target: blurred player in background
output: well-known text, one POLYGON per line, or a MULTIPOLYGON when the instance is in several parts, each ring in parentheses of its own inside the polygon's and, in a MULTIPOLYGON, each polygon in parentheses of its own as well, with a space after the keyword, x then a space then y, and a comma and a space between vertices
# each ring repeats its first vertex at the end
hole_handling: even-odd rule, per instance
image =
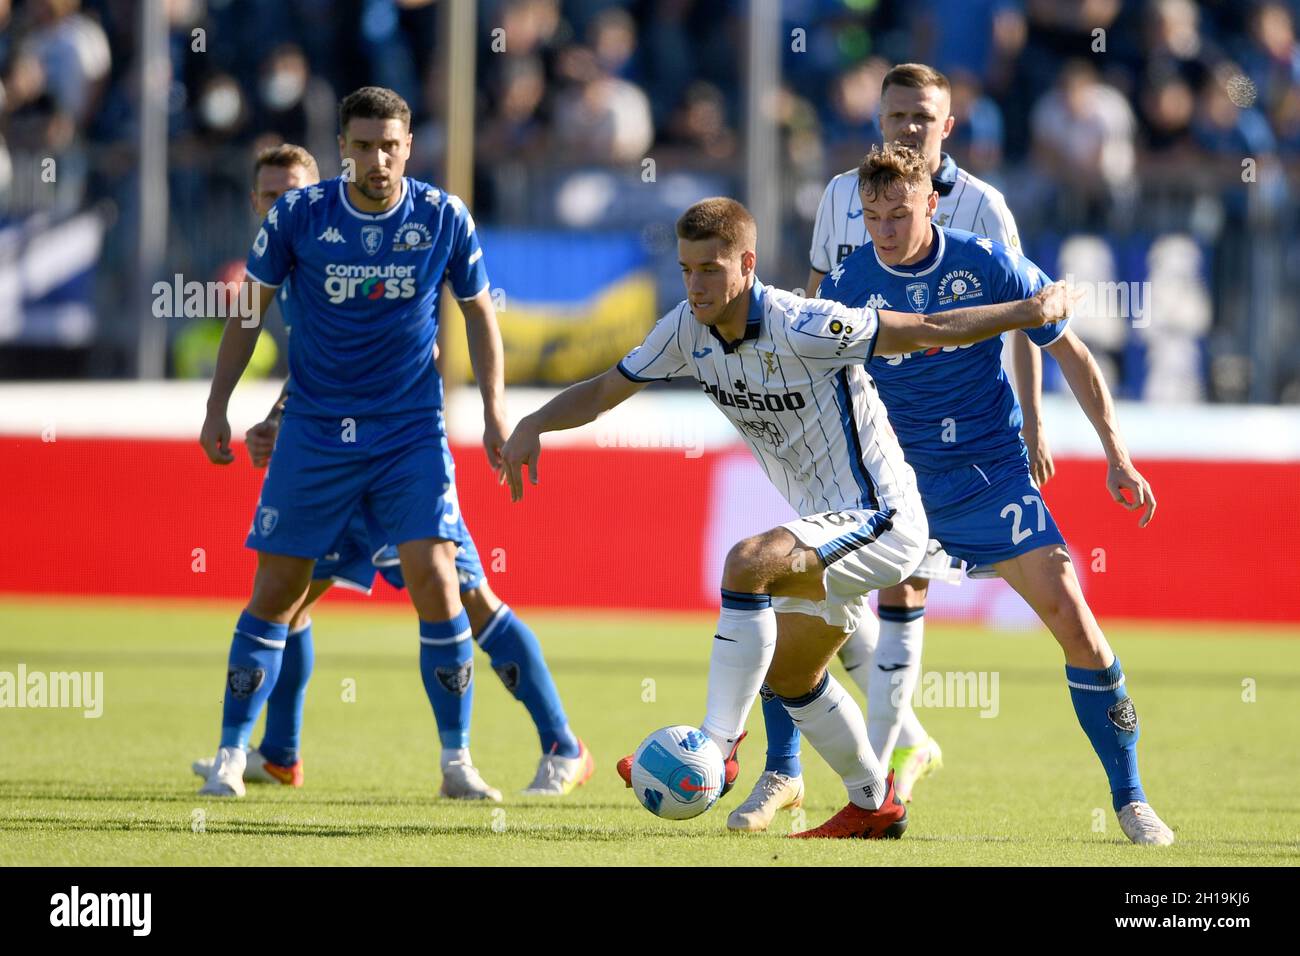
MULTIPOLYGON (((869 613, 839 653, 843 664, 867 698, 869 732, 878 758, 894 769, 899 798, 910 802, 916 781, 942 766, 941 748, 924 729, 907 699, 896 704, 893 689, 901 682, 914 682, 919 669, 928 580, 952 580, 962 567, 931 540, 926 557, 911 579, 878 594, 878 620, 869 613), (886 659, 875 660, 878 640, 889 649, 886 659)), ((891 68, 882 81, 879 122, 883 140, 910 146, 924 154, 939 201, 935 222, 941 226, 970 231, 1018 250, 1020 243, 1015 222, 1000 191, 962 169, 940 148, 953 129, 949 80, 940 72, 924 64, 906 63, 891 68)), ((728 824, 735 830, 765 830, 780 809, 799 805, 803 795, 798 731, 778 703, 764 690, 763 712, 768 742, 767 763, 749 798, 733 812, 728 824)), ((857 168, 835 176, 826 187, 817 212, 810 254, 809 295, 815 295, 823 277, 869 239, 858 189, 857 168)), ((1041 429, 1041 358, 1025 334, 1012 334, 1008 341, 1023 421, 1019 427, 1028 448, 1035 482, 1041 486, 1052 476, 1054 466, 1041 429)), ((870 305, 902 309, 908 303, 873 300, 870 305)))
MULTIPOLYGON (((264 466, 283 427, 298 441, 268 474, 249 544, 261 551, 254 595, 233 639, 221 745, 216 761, 195 763, 207 794, 240 796, 250 756, 250 777, 301 785, 302 765, 298 753, 304 695, 313 660, 308 608, 336 581, 369 593, 376 567, 398 588, 406 582, 403 565, 417 573, 411 597, 421 617, 421 670, 439 729, 444 797, 500 800, 500 792, 485 783, 470 759, 468 737, 472 688, 471 633, 510 692, 526 706, 541 736, 543 757, 527 794, 564 795, 589 778, 594 764, 584 745, 572 733, 535 636, 489 588, 456 502, 452 465, 442 428, 441 385, 433 360, 438 294, 444 274, 461 300, 485 405, 485 444, 495 465, 502 435, 501 346, 472 219, 459 200, 401 175, 410 146, 409 109, 396 93, 367 87, 342 105, 340 147, 346 168, 365 169, 365 179, 341 177, 322 186, 311 154, 296 147, 280 147, 259 156, 252 202, 266 218, 250 257, 249 278, 275 274, 286 327, 299 329, 291 359, 294 400, 285 419, 287 387, 269 418, 247 434, 255 465, 264 466), (259 753, 242 751, 263 702, 268 702, 267 732, 259 753), (350 269, 325 260, 367 260, 383 251, 389 264, 350 269), (326 548, 310 549, 322 527, 336 529, 326 548), (333 440, 325 438, 334 418, 341 414, 342 429, 333 440), (363 319, 353 318, 356 305, 378 301, 363 319), (355 296, 352 274, 363 278, 362 297, 355 296), (459 587, 459 601, 448 586, 453 573, 459 587)), ((252 333, 229 326, 202 440, 213 462, 230 463, 224 409, 252 333)), ((274 289, 262 284, 262 312, 274 289)))
MULTIPOLYGON (((864 366, 877 346, 889 351, 966 345, 1006 330, 1041 326, 1055 300, 1064 312, 1059 288, 1020 303, 948 313, 940 323, 917 313, 845 307, 765 286, 756 279, 756 223, 737 201, 715 197, 692 205, 677 222, 679 260, 688 297, 664 316, 639 346, 603 375, 570 387, 520 422, 502 452, 503 474, 516 501, 524 493, 520 469, 526 465, 534 482, 542 432, 579 427, 640 391, 650 382, 686 376, 697 381, 741 435, 771 481, 801 518, 737 543, 727 555, 721 583, 721 613, 712 645, 706 712, 701 728, 726 756, 723 794, 734 784, 745 721, 764 680, 845 785, 849 804, 826 823, 799 836, 842 838, 896 838, 907 826, 907 812, 871 748, 862 711, 826 668, 847 634, 856 628, 869 591, 899 583, 911 574, 924 555, 928 535, 916 485, 864 366)), ((619 761, 619 774, 630 787, 631 757, 619 761)))
MULTIPOLYGON (((1000 576, 1027 601, 1064 650, 1067 683, 1076 716, 1105 770, 1121 829, 1134 844, 1171 845, 1175 836, 1149 806, 1140 780, 1137 757, 1138 719, 1121 666, 1086 603, 1063 538, 1039 492, 1019 430, 1016 399, 1002 369, 1000 340, 994 339, 965 348, 895 349, 882 340, 868 355, 868 369, 887 407, 903 452, 915 473, 933 539, 967 565, 971 577, 1000 576)), ((859 169, 860 197, 871 242, 848 257, 821 283, 820 296, 857 307, 879 298, 941 313, 977 302, 1006 302, 1032 295, 1049 283, 1045 275, 1016 249, 970 233, 932 224, 938 201, 923 153, 891 142, 869 154, 859 169)), ((1133 465, 1119 431, 1109 390, 1090 352, 1064 321, 1026 333, 1035 345, 1050 352, 1101 441, 1108 463, 1107 489, 1114 500, 1130 510, 1143 508, 1140 527, 1149 523, 1157 506, 1149 484, 1133 465)), ((876 692, 893 696, 895 705, 912 698, 915 675, 876 692)), ((875 661, 902 659, 912 648, 888 648, 883 634, 875 661)))

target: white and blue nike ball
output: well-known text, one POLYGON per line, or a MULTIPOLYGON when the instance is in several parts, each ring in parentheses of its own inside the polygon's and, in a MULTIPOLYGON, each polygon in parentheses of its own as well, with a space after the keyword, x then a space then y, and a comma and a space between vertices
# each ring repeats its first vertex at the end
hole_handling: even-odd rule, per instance
POLYGON ((631 771, 632 788, 641 804, 652 813, 665 819, 682 820, 698 816, 714 805, 721 793, 724 780, 724 757, 716 744, 699 729, 687 726, 671 726, 656 731, 647 737, 634 754, 631 771))

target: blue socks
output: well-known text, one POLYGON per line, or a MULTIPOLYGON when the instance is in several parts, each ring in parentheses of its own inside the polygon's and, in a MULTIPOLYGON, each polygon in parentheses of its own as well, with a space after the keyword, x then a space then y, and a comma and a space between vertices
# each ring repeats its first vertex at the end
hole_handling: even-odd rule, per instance
POLYGON ((298 761, 306 690, 314 665, 314 647, 310 620, 302 629, 288 633, 278 678, 268 698, 266 727, 259 751, 269 762, 282 766, 291 766, 298 761))
POLYGON ((472 703, 472 645, 469 619, 463 608, 456 617, 447 621, 434 622, 420 621, 420 671, 433 711, 443 750, 468 748, 470 716, 472 703))
POLYGON ((488 654, 491 665, 509 692, 525 706, 537 729, 543 753, 569 758, 577 757, 580 752, 579 742, 571 731, 558 693, 545 662, 539 642, 531 630, 503 602, 476 639, 481 649, 488 654))
POLYGON ((1136 749, 1139 733, 1137 714, 1128 695, 1120 662, 1117 657, 1109 668, 1098 670, 1066 666, 1066 677, 1077 718, 1099 758, 1107 775, 1112 793, 1113 807, 1116 811, 1130 802, 1146 800, 1139 778, 1136 749))
POLYGON ((277 682, 287 638, 287 625, 266 622, 244 611, 237 622, 228 659, 228 675, 224 698, 220 746, 246 746, 260 711, 277 682))
POLYGON ((792 777, 801 775, 800 748, 800 733, 781 700, 765 683, 759 691, 767 739, 767 748, 765 772, 776 772, 792 777))

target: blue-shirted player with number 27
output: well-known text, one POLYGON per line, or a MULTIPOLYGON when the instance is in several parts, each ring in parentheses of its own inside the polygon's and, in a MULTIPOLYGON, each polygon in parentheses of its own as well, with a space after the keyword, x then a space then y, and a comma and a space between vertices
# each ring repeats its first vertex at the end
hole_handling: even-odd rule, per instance
MULTIPOLYGON (((1139 776, 1137 758, 1138 721, 1121 666, 1086 603, 1061 535, 1033 480, 1019 428, 1020 412, 1000 362, 1001 344, 996 338, 965 346, 870 357, 868 369, 886 406, 907 462, 914 468, 931 535, 952 555, 967 561, 971 576, 1001 576, 1025 599, 1055 636, 1064 651, 1067 683, 1077 717, 1107 773, 1114 807, 1124 834, 1135 844, 1172 844, 1174 835, 1149 806, 1139 776)), ((908 147, 891 144, 868 154, 858 172, 869 243, 851 255, 823 280, 817 295, 852 306, 864 305, 872 295, 882 296, 888 307, 941 314, 943 310, 1027 298, 1049 282, 1040 269, 1015 250, 974 234, 932 225, 936 199, 925 159, 908 147)), ((1139 525, 1145 526, 1156 510, 1150 486, 1132 464, 1118 430, 1109 392, 1088 350, 1069 328, 1067 319, 1025 333, 1053 356, 1101 440, 1108 460, 1107 490, 1126 509, 1145 509, 1139 525)), ((905 660, 920 648, 885 648, 883 636, 875 660, 905 660)), ((912 687, 894 689, 902 700, 911 696, 912 687)))

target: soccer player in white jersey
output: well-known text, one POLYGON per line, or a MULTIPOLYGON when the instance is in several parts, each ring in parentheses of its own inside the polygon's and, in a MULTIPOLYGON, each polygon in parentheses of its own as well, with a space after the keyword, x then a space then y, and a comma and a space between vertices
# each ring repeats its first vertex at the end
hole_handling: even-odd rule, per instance
MULTIPOLYGON (((1014 328, 1037 327, 1065 312, 1065 294, 1055 286, 1032 298, 995 307, 947 312, 942 324, 914 313, 837 306, 763 285, 755 277, 756 226, 747 209, 732 199, 714 197, 691 206, 677 222, 678 252, 688 298, 664 315, 642 343, 606 373, 570 387, 520 422, 502 450, 502 474, 515 501, 523 497, 522 467, 535 484, 542 432, 582 426, 657 380, 693 377, 741 434, 766 474, 801 518, 738 542, 727 555, 721 583, 721 613, 712 646, 704 731, 727 757, 723 793, 734 784, 745 721, 764 679, 845 785, 849 804, 825 824, 798 836, 849 838, 897 837, 907 825, 906 811, 871 748, 861 710, 827 670, 827 664, 862 615, 867 593, 908 578, 924 555, 928 532, 914 480, 863 363, 874 351, 968 344, 1014 328)), ((619 761, 619 773, 630 787, 630 756, 619 761)))
MULTIPOLYGON (((909 802, 917 780, 942 766, 942 751, 921 725, 908 700, 895 705, 893 694, 868 691, 892 679, 910 682, 919 665, 928 581, 951 579, 962 567, 931 540, 924 560, 910 580, 879 593, 878 620, 868 613, 841 651, 841 661, 868 699, 868 721, 877 756, 893 768, 899 797, 909 802), (888 648, 906 648, 908 653, 874 661, 878 639, 888 648), (898 722, 896 744, 886 753, 883 746, 898 722)), ((983 235, 1018 250, 1018 230, 1001 192, 962 169, 941 148, 956 122, 950 111, 950 85, 945 75, 924 64, 907 63, 894 66, 882 80, 879 123, 883 139, 920 149, 928 162, 938 201, 935 224, 983 235)), ((803 796, 798 733, 781 708, 764 690, 764 711, 768 740, 767 762, 749 797, 732 815, 729 824, 738 831, 764 830, 780 809, 799 805, 803 796)), ((809 295, 814 295, 824 277, 870 238, 864 221, 856 168, 831 178, 818 207, 810 253, 809 295)), ((1050 478, 1054 467, 1040 425, 1041 357, 1024 334, 1009 335, 1009 349, 1033 476, 1040 486, 1050 478)), ((904 308, 905 302, 872 302, 884 308, 904 308)))

